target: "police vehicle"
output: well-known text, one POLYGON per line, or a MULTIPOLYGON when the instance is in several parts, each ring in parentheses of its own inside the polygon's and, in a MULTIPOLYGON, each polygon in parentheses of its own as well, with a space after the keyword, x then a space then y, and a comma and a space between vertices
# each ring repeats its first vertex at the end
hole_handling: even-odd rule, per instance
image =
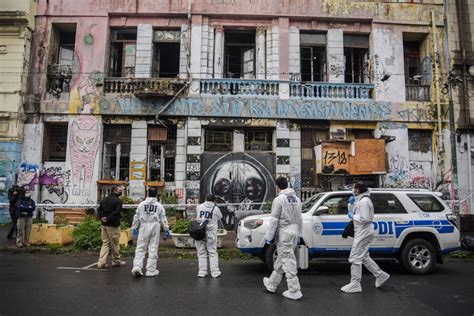
MULTIPOLYGON (((460 247, 459 232, 455 223, 455 217, 450 209, 437 192, 421 190, 372 189, 370 195, 374 208, 374 223, 375 237, 370 249, 371 256, 398 259, 407 271, 414 274, 428 274, 434 270, 436 263, 442 263, 443 255, 460 247)), ((348 191, 331 192, 320 193, 303 202, 303 246, 298 249, 299 253, 305 262, 298 261, 298 266, 304 268, 308 266, 308 259, 347 257, 350 251, 353 238, 342 239, 342 233, 349 220, 347 213, 348 200, 352 193, 348 191)), ((270 214, 248 216, 239 222, 236 243, 241 252, 250 254, 260 257, 271 271, 276 255, 276 244, 269 246, 265 244, 264 236, 270 220, 270 214)))

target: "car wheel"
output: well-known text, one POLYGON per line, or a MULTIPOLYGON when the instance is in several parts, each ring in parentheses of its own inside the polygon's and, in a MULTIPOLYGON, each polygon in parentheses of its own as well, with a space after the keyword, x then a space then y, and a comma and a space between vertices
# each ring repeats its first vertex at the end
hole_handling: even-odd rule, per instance
POLYGON ((434 271, 436 261, 436 253, 435 249, 432 244, 428 241, 424 239, 414 239, 407 242, 402 249, 401 253, 400 260, 404 268, 409 272, 413 274, 428 274, 434 271))
POLYGON ((273 269, 273 265, 277 257, 276 245, 274 244, 273 244, 266 248, 265 257, 264 255, 265 260, 264 261, 266 266, 269 271, 272 271, 273 269))

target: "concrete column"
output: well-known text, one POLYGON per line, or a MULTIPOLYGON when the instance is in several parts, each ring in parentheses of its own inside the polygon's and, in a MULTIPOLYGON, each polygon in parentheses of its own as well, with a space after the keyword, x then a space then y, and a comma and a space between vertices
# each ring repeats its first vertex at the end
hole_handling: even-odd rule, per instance
POLYGON ((291 173, 290 164, 290 135, 289 122, 285 120, 280 120, 282 121, 277 121, 276 130, 276 171, 277 177, 280 176, 288 177, 291 173))
POLYGON ((272 64, 273 58, 272 54, 273 50, 272 45, 272 28, 270 27, 266 32, 266 78, 269 79, 273 79, 272 74, 273 76, 272 69, 272 64))
POLYGON ((223 27, 221 26, 216 26, 215 29, 215 43, 214 48, 215 46, 214 61, 214 78, 223 78, 223 74, 224 52, 224 46, 223 27))
MULTIPOLYGON (((186 131, 184 122, 179 122, 177 125, 176 153, 176 157, 180 156, 181 157, 186 157, 186 131)), ((175 183, 176 189, 185 189, 184 183, 186 179, 186 166, 184 162, 175 162, 175 183)))
POLYGON ((328 82, 335 83, 344 83, 344 73, 345 69, 344 56, 343 29, 329 29, 327 33, 327 63, 328 67, 327 71, 328 75, 328 82))
POLYGON ((202 30, 201 37, 201 53, 200 68, 201 78, 207 78, 208 64, 207 66, 208 60, 208 53, 210 49, 209 44, 209 31, 208 18, 203 18, 202 30))
POLYGON ((135 78, 150 78, 151 76, 152 63, 153 43, 153 28, 151 24, 139 24, 137 28, 137 41, 136 50, 135 73, 135 78))
POLYGON ((290 138, 289 142, 290 152, 290 175, 291 173, 290 179, 292 186, 295 190, 298 196, 301 197, 301 132, 299 126, 293 123, 290 129, 290 138))
POLYGON ((279 49, 279 79, 284 80, 289 80, 288 74, 289 70, 289 18, 278 18, 279 34, 279 41, 278 45, 279 49))
POLYGON ((271 79, 278 80, 279 78, 279 29, 277 25, 272 27, 272 31, 271 58, 271 79))
POLYGON ((186 131, 187 133, 186 177, 185 185, 186 191, 186 202, 192 204, 199 203, 200 187, 201 168, 202 140, 201 121, 193 118, 188 118, 186 131))
MULTIPOLYGON (((139 121, 133 121, 132 125, 131 138, 130 163, 138 162, 142 162, 146 167, 147 159, 147 123, 144 119, 139 121)), ((141 173, 136 171, 134 172, 131 168, 130 173, 129 187, 130 193, 130 197, 137 200, 140 199, 144 199, 145 195, 145 188, 144 184, 146 180, 146 173, 141 174, 141 173)))
POLYGON ((195 15, 192 17, 191 38, 191 61, 190 65, 192 82, 191 81, 189 92, 190 95, 199 95, 200 91, 199 79, 201 78, 201 61, 202 39, 202 15, 195 15))
POLYGON ((266 27, 260 26, 258 28, 257 26, 256 43, 256 78, 259 79, 265 79, 265 54, 266 50, 265 45, 266 40, 265 39, 266 31, 266 27))
POLYGON ((212 78, 213 74, 214 60, 214 46, 215 42, 214 27, 210 26, 209 25, 208 37, 209 37, 208 41, 209 49, 208 48, 207 66, 206 77, 208 78, 212 78))
POLYGON ((300 36, 298 27, 292 25, 289 29, 289 73, 292 74, 301 74, 300 59, 300 36))
POLYGON ((188 72, 190 53, 190 32, 188 24, 182 24, 181 27, 180 53, 179 78, 183 80, 189 79, 188 78, 188 72))

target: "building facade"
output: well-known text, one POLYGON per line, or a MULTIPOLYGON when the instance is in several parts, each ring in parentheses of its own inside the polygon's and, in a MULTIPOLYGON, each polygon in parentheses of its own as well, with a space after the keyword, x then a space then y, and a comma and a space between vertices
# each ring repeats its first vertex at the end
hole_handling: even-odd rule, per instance
MULTIPOLYGON (((15 183, 19 166, 21 161, 21 155, 23 138, 23 126, 25 119, 24 106, 26 102, 27 80, 29 69, 32 34, 35 25, 34 16, 36 12, 36 1, 30 0, 5 0, 0 3, 0 126, 0 203, 8 202, 8 190, 15 183)), ((0 223, 10 219, 6 209, 0 213, 0 223)))
POLYGON ((147 1, 97 1, 84 3, 51 0, 38 2, 26 112, 25 137, 17 182, 34 190, 38 202, 55 204, 72 203, 94 203, 114 184, 126 184, 129 196, 135 199, 144 198, 146 186, 155 186, 177 195, 181 203, 198 203, 209 191, 217 195, 219 202, 226 202, 224 222, 231 227, 239 213, 259 212, 275 194, 274 177, 284 175, 304 200, 319 191, 343 188, 359 179, 379 187, 422 188, 441 191, 449 200, 451 192, 451 161, 446 97, 440 84, 445 76, 443 10, 442 2, 400 3, 393 1, 277 1, 267 0, 147 1))

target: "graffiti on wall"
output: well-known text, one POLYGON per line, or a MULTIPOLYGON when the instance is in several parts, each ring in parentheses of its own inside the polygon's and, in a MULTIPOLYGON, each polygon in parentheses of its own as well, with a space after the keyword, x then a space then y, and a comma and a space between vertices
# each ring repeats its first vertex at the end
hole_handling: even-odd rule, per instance
MULTIPOLYGON (((16 151, 12 152, 6 150, 5 146, 1 146, 0 149, 0 202, 8 202, 8 191, 13 184, 15 183, 15 179, 17 174, 17 159, 19 155, 16 151)), ((19 146, 16 144, 8 145, 6 146, 19 146)), ((1 218, 0 222, 3 222, 3 218, 1 218)))
POLYGON ((419 189, 424 189, 433 190, 435 186, 434 181, 430 174, 431 172, 431 162, 425 162, 411 161, 409 166, 410 170, 410 188, 419 189))
POLYGON ((389 187, 395 187, 405 188, 409 186, 410 177, 409 172, 408 159, 398 154, 397 154, 389 158, 389 171, 386 176, 386 180, 385 184, 389 187))
POLYGON ((413 106, 397 111, 397 115, 399 119, 404 121, 411 122, 430 122, 434 120, 435 116, 435 111, 430 106, 426 106, 417 103, 413 106))
POLYGON ((46 167, 42 170, 40 175, 41 193, 41 203, 46 204, 63 204, 67 202, 69 197, 68 191, 70 187, 71 179, 71 171, 64 168, 64 163, 57 163, 59 164, 46 167))
POLYGON ((390 74, 386 68, 384 63, 377 54, 371 57, 367 63, 366 62, 364 72, 370 80, 370 82, 374 83, 376 92, 379 95, 386 92, 390 89, 390 85, 387 80, 390 76, 390 74))
POLYGON ((224 203, 237 204, 222 207, 224 225, 229 228, 233 227, 236 215, 239 217, 246 213, 262 210, 266 201, 271 201, 274 196, 274 185, 273 176, 274 156, 270 154, 259 153, 250 155, 245 153, 230 153, 225 155, 212 153, 204 153, 203 155, 201 170, 203 170, 200 188, 202 201, 207 193, 214 193, 218 203, 224 203))

